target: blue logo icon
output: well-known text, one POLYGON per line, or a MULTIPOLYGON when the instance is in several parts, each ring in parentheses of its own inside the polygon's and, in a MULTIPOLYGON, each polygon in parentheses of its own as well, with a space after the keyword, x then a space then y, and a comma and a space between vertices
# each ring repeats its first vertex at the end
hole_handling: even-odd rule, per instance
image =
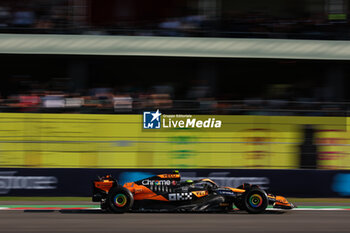
POLYGON ((161 127, 161 114, 158 109, 156 112, 144 112, 143 115, 143 128, 146 129, 160 129, 161 127))

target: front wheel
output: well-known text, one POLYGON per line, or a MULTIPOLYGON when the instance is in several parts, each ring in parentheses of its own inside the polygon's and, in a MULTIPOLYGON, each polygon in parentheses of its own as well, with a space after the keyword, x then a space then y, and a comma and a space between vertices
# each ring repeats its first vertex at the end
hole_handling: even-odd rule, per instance
POLYGON ((133 196, 131 192, 127 189, 119 186, 119 187, 114 188, 109 192, 107 200, 107 204, 109 205, 109 210, 115 213, 123 213, 129 211, 133 204, 133 196))
POLYGON ((266 192, 260 189, 251 189, 245 194, 244 201, 245 210, 249 211, 247 212, 249 213, 256 214, 261 213, 265 211, 268 205, 268 198, 266 192))

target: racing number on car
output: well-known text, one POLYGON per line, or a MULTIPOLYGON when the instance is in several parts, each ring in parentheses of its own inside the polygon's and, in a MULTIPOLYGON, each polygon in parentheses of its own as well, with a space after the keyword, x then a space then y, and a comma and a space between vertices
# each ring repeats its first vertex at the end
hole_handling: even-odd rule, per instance
POLYGON ((169 201, 176 201, 187 200, 191 200, 192 198, 192 193, 172 193, 174 194, 169 194, 169 201))

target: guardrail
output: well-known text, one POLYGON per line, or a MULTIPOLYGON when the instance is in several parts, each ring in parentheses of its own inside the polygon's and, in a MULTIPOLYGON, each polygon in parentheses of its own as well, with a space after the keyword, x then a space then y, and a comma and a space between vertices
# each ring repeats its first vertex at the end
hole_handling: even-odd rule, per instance
POLYGON ((187 57, 205 57, 228 58, 278 58, 301 59, 324 60, 350 60, 350 41, 299 40, 271 39, 244 39, 222 38, 199 38, 183 37, 127 36, 61 35, 48 35, 28 34, 24 35, 12 34, 0 34, 0 52, 6 54, 60 54, 99 55, 119 55, 142 56, 164 56, 187 57))

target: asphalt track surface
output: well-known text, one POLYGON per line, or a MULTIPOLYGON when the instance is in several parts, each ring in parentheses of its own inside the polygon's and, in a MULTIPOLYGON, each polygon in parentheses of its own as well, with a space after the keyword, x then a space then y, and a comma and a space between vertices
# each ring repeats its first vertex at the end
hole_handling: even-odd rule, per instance
POLYGON ((102 213, 97 210, 88 210, 40 211, 6 210, 0 212, 0 232, 111 232, 119 232, 124 233, 133 232, 150 232, 155 233, 178 232, 212 232, 216 233, 229 232, 276 232, 280 233, 287 232, 327 232, 331 233, 346 232, 350 232, 350 211, 346 210, 308 211, 300 211, 296 210, 288 211, 269 211, 265 214, 253 215, 238 211, 234 213, 222 214, 174 213, 142 213, 110 214, 102 213))

